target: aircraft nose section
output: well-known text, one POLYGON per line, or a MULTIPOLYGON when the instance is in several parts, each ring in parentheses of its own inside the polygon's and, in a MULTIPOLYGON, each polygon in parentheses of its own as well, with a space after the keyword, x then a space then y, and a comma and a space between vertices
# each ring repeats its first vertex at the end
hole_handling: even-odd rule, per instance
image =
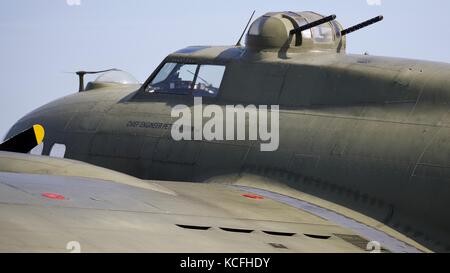
POLYGON ((26 153, 30 152, 33 148, 42 143, 45 133, 44 128, 40 124, 36 124, 31 127, 18 134, 13 137, 7 139, 7 140, 0 144, 0 151, 14 152, 19 153, 26 153))

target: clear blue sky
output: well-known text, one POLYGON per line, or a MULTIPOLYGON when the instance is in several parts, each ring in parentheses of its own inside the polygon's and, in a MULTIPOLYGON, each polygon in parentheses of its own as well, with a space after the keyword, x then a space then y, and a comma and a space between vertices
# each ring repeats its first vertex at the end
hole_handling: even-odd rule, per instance
POLYGON ((14 122, 28 112, 49 101, 77 91, 77 78, 62 71, 90 70, 116 67, 127 71, 143 82, 166 55, 188 45, 227 45, 235 43, 251 13, 255 8, 258 16, 270 11, 291 10, 295 11, 310 10, 326 15, 336 13, 341 24, 348 26, 380 14, 386 16, 383 22, 362 31, 352 34, 348 38, 348 53, 362 53, 366 51, 373 55, 393 56, 450 62, 450 23, 448 16, 450 1, 445 0, 416 1, 412 0, 239 0, 216 1, 212 0, 169 0, 159 1, 137 0, 2 0, 0 6, 0 138, 14 122), (368 2, 381 2, 381 5, 369 5, 368 2), (81 5, 67 5, 79 1, 81 5))

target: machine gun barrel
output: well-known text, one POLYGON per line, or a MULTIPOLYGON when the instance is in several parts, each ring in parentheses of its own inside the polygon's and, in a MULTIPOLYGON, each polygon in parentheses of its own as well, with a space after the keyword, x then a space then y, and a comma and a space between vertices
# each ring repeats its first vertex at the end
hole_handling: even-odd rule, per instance
POLYGON ((301 32, 312 28, 317 26, 334 20, 335 18, 336 20, 336 15, 331 15, 310 23, 300 27, 293 29, 290 31, 290 35, 297 34, 301 33, 301 32))
POLYGON ((344 36, 348 34, 376 23, 382 21, 384 17, 380 15, 381 16, 378 16, 368 20, 356 25, 341 31, 341 35, 344 36))

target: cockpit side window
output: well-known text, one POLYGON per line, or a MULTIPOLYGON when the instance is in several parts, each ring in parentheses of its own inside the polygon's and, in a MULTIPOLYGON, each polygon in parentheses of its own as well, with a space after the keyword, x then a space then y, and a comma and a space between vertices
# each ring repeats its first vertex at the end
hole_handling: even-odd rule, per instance
POLYGON ((187 64, 183 63, 167 62, 161 68, 149 84, 145 87, 145 92, 152 93, 190 94, 194 96, 206 96, 213 97, 217 96, 225 70, 225 65, 187 64))
POLYGON ((213 97, 217 96, 221 83, 225 70, 225 66, 217 65, 200 65, 198 72, 196 76, 196 81, 194 87, 193 96, 208 96, 213 97))

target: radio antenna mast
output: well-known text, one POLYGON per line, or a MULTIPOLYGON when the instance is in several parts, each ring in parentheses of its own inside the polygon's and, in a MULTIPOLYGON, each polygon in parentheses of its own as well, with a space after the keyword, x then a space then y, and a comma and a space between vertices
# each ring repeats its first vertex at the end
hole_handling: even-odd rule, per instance
POLYGON ((237 47, 241 46, 241 41, 243 37, 244 36, 247 29, 256 11, 257 10, 254 10, 248 21, 246 26, 245 26, 244 30, 241 35, 238 41, 235 46, 237 47))

